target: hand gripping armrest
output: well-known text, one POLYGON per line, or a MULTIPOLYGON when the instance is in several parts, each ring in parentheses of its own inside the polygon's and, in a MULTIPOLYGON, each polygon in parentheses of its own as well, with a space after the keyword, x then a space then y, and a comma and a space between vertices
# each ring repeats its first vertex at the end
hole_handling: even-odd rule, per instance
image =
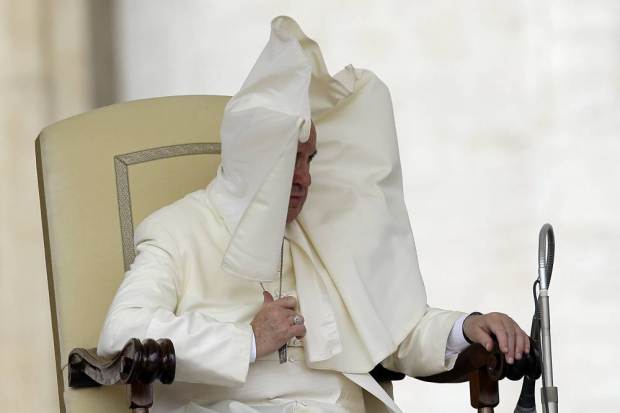
POLYGON ((513 364, 506 363, 504 356, 500 351, 497 342, 489 353, 481 344, 472 344, 459 355, 452 370, 431 376, 416 378, 423 381, 439 383, 451 383, 470 382, 470 400, 472 407, 485 411, 490 411, 499 404, 498 381, 506 377, 511 380, 518 380, 526 376, 534 380, 541 376, 540 352, 530 338, 530 353, 513 364))
POLYGON ((416 377, 423 381, 441 383, 457 383, 470 381, 473 373, 477 371, 483 371, 491 380, 498 381, 506 377, 513 381, 519 380, 525 376, 535 380, 540 377, 541 373, 540 352, 530 338, 530 353, 526 355, 520 360, 516 360, 514 364, 509 364, 505 361, 505 357, 499 350, 498 344, 495 343, 494 348, 489 352, 479 344, 472 344, 458 356, 454 368, 449 371, 426 377, 416 377))
MULTIPOLYGON (((493 350, 489 352, 479 344, 472 344, 459 355, 452 370, 429 376, 416 378, 423 381, 438 383, 454 383, 469 382, 470 388, 470 400, 472 407, 484 412, 492 412, 499 402, 498 381, 507 378, 511 380, 519 380, 525 376, 535 381, 541 374, 541 358, 539 349, 530 338, 530 353, 520 360, 516 360, 512 365, 506 363, 504 356, 499 350, 499 345, 495 343, 493 350)), ((398 380, 405 378, 403 374, 388 370, 378 364, 370 373, 377 381, 398 380)))

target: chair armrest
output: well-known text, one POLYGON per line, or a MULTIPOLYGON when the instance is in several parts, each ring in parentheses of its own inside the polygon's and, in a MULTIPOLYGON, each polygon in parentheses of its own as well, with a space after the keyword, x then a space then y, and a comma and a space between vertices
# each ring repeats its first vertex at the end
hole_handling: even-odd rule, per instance
POLYGON ((74 348, 69 355, 69 375, 68 380, 70 388, 93 387, 103 385, 142 383, 149 384, 158 379, 165 384, 170 384, 174 381, 176 361, 173 343, 168 339, 162 339, 158 340, 146 339, 142 342, 132 337, 118 354, 111 358, 107 358, 98 356, 95 349, 74 348))
POLYGON ((378 364, 368 373, 378 382, 384 382, 403 380, 406 376, 405 374, 387 369, 380 364, 378 364))
POLYGON ((493 350, 489 352, 479 344, 472 344, 459 355, 452 370, 431 376, 416 378, 424 381, 438 383, 452 383, 469 382, 470 390, 470 405, 480 411, 491 412, 499 403, 498 381, 506 377, 512 380, 518 380, 526 376, 534 380, 541 376, 541 363, 540 353, 537 347, 530 339, 530 353, 513 364, 506 363, 504 356, 499 350, 499 345, 495 343, 493 350))
POLYGON ((416 378, 423 381, 438 383, 459 383, 468 381, 471 373, 478 370, 484 370, 489 376, 495 380, 501 380, 505 363, 502 354, 497 350, 497 346, 489 353, 484 347, 479 344, 472 344, 462 352, 458 356, 454 366, 451 370, 434 375, 416 378))
POLYGON ((94 387, 104 385, 124 384, 129 385, 130 401, 130 408, 142 412, 147 412, 153 401, 152 384, 156 379, 165 384, 171 384, 174 380, 176 364, 174 347, 170 339, 161 339, 157 340, 147 339, 141 342, 135 338, 131 338, 120 352, 113 357, 107 358, 98 356, 95 349, 74 348, 70 353, 68 364, 69 368, 68 377, 69 387, 74 388, 94 387))
MULTIPOLYGON (((500 378, 504 364, 502 355, 495 348, 493 352, 488 352, 479 344, 473 344, 459 354, 453 368, 449 371, 429 376, 415 377, 418 380, 437 383, 455 383, 468 382, 470 374, 478 369, 487 370, 490 375, 498 380, 504 377, 500 378)), ((380 364, 377 364, 370 373, 378 382, 387 381, 395 381, 405 379, 405 374, 387 369, 380 364)))
POLYGON ((471 374, 477 371, 484 371, 487 376, 496 382, 506 377, 513 381, 518 380, 526 376, 534 380, 538 379, 541 374, 540 352, 531 340, 531 351, 520 360, 516 360, 513 364, 509 364, 505 361, 505 357, 499 350, 497 343, 495 343, 494 348, 489 352, 481 345, 476 343, 471 345, 458 356, 453 369, 449 371, 430 376, 416 378, 423 381, 439 383, 457 383, 466 382, 471 380, 471 374))
MULTIPOLYGON (((423 381, 437 383, 456 383, 469 382, 470 388, 470 400, 471 406, 485 412, 492 412, 494 407, 498 405, 499 401, 498 381, 507 378, 511 380, 518 380, 526 376, 533 380, 538 379, 541 375, 541 359, 539 349, 530 338, 530 353, 513 364, 506 363, 504 356, 499 350, 497 342, 489 353, 481 344, 472 344, 458 356, 453 369, 434 375, 416 378, 423 381)), ((378 381, 385 381, 400 380, 404 378, 404 374, 385 369, 380 363, 369 373, 378 381)))

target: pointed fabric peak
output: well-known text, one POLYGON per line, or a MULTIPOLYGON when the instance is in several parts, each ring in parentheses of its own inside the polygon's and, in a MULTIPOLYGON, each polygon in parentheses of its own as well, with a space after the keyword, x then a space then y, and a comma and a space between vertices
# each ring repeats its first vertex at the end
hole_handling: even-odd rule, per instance
MULTIPOLYGON (((279 17, 273 20, 270 39, 241 89, 227 105, 222 124, 222 163, 217 176, 209 188, 210 200, 222 216, 231 236, 223 257, 222 267, 229 273, 253 281, 277 280, 284 229, 288 231, 300 310, 308 327, 304 346, 307 364, 313 368, 335 370, 350 373, 365 373, 391 354, 420 321, 427 310, 425 289, 419 270, 415 245, 404 200, 395 124, 389 90, 373 73, 349 66, 332 77, 328 73, 317 43, 307 37, 291 18, 279 17), (312 117, 317 135, 317 155, 311 166, 312 181, 305 204, 297 220, 285 226, 298 142, 307 140, 312 117)), ((438 355, 438 365, 443 368, 444 356, 438 355)))
POLYGON ((310 90, 313 79, 325 79, 329 77, 317 44, 305 36, 297 24, 290 18, 280 17, 273 20, 271 34, 268 42, 238 93, 234 95, 226 106, 221 128, 222 162, 216 178, 210 186, 210 198, 222 216, 231 236, 221 265, 225 270, 238 276, 252 280, 272 280, 277 276, 280 248, 285 226, 298 141, 305 142, 309 136, 311 124, 310 90))

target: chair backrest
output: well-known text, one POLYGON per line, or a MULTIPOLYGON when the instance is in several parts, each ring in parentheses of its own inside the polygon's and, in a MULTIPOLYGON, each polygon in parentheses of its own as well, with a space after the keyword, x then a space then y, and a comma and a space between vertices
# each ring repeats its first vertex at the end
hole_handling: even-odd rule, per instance
POLYGON ((205 186, 214 177, 220 161, 219 129, 224 108, 229 96, 178 96, 143 100, 113 105, 67 119, 45 128, 36 141, 37 167, 42 214, 48 280, 61 412, 109 412, 127 410, 125 393, 121 386, 74 390, 67 387, 67 354, 74 347, 95 348, 106 312, 128 266, 133 260, 133 228, 150 213, 192 191, 205 186))

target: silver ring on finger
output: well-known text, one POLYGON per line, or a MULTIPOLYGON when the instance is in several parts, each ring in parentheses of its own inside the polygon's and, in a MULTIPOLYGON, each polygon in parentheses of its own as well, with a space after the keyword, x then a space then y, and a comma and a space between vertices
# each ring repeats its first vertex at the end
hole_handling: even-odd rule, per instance
POLYGON ((293 325, 302 325, 304 321, 302 316, 298 315, 295 315, 293 318, 293 325))

